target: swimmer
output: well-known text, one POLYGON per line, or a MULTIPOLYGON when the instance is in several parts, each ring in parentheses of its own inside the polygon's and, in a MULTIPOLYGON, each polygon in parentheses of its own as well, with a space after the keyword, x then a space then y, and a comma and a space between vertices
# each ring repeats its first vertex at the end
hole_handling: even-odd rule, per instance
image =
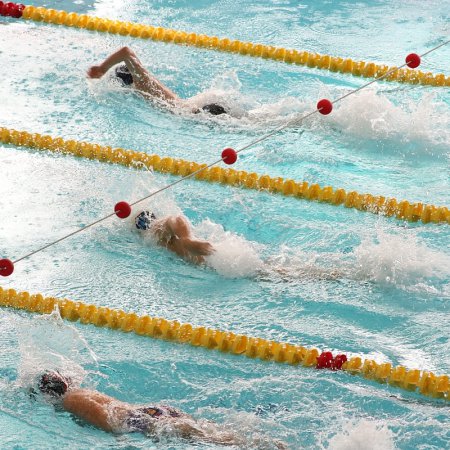
POLYGON ((213 253, 215 248, 208 242, 195 239, 192 234, 191 227, 187 219, 183 216, 170 216, 159 219, 149 211, 143 211, 135 217, 135 226, 139 231, 151 233, 156 239, 157 244, 164 247, 186 260, 195 264, 201 264, 205 262, 205 257, 213 253))
MULTIPOLYGON (((142 64, 132 49, 128 47, 123 47, 108 57, 99 65, 90 67, 87 72, 88 78, 101 78, 109 69, 118 64, 122 64, 115 69, 115 74, 124 86, 132 86, 147 98, 159 100, 172 106, 185 107, 191 108, 193 113, 198 113, 201 111, 197 108, 193 108, 189 103, 188 99, 182 99, 176 94, 153 76, 142 64)), ((213 103, 205 105, 200 109, 212 115, 228 114, 226 109, 220 105, 213 103)))
MULTIPOLYGON (((166 248, 189 262, 196 264, 204 264, 206 256, 211 255, 215 250, 212 244, 206 241, 197 240, 193 236, 191 226, 187 219, 183 216, 169 216, 159 219, 151 211, 142 211, 135 218, 135 226, 140 232, 149 233, 155 238, 158 245, 166 248)), ((298 267, 291 269, 284 267, 280 267, 276 260, 269 259, 265 261, 263 265, 256 274, 258 278, 263 281, 272 281, 274 275, 283 281, 290 281, 293 279, 336 280, 345 276, 343 271, 335 269, 325 269, 310 264, 300 268, 298 267)))
POLYGON ((71 379, 57 371, 47 371, 38 379, 38 389, 54 404, 60 406, 66 411, 90 424, 107 432, 118 433, 140 432, 149 437, 156 437, 168 432, 173 436, 187 440, 218 444, 226 446, 238 446, 248 448, 273 448, 284 449, 288 447, 282 442, 262 439, 250 442, 242 436, 232 432, 220 430, 218 425, 213 422, 205 420, 197 420, 182 411, 166 405, 152 404, 143 406, 130 404, 116 399, 98 391, 71 387, 71 379))

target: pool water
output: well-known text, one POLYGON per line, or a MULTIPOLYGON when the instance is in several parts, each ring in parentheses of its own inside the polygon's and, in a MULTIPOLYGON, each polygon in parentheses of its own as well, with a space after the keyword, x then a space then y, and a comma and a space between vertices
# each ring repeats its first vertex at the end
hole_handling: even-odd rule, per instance
MULTIPOLYGON (((210 240, 218 250, 207 267, 192 267, 134 233, 131 222, 112 219, 17 264, 13 276, 0 280, 3 287, 40 293, 266 338, 317 347, 448 375, 449 371, 450 229, 445 225, 408 223, 340 207, 196 181, 187 181, 145 203, 158 215, 185 213, 198 236, 210 240), (316 271, 340 271, 339 280, 320 279, 316 271)), ((112 436, 80 422, 27 393, 26 385, 43 367, 69 367, 85 385, 132 403, 164 402, 252 437, 276 437, 294 448, 391 448, 412 449, 449 448, 449 404, 345 374, 263 362, 167 342, 5 310, 0 314, 0 431, 2 448, 189 448, 195 445, 176 438, 151 441, 138 434, 112 436)), ((1 18, 0 126, 205 162, 215 161, 225 146, 242 146, 299 114, 311 111, 320 97, 335 98, 365 83, 364 79, 254 58, 11 19, 1 18), (99 81, 87 81, 84 71, 124 44, 133 48, 148 69, 182 97, 218 98, 232 108, 235 117, 210 118, 159 109, 107 77, 99 81)), ((447 89, 381 82, 342 101, 329 117, 315 115, 300 126, 291 127, 242 153, 234 168, 442 206, 450 206, 450 97, 447 89)), ((38 1, 34 5, 340 56, 398 66, 411 51, 422 53, 449 37, 447 2, 367 2, 259 1, 132 2, 38 1)), ((0 256, 15 259, 111 212, 117 200, 133 201, 177 178, 75 158, 1 145, 0 256)), ((424 71, 449 73, 450 47, 446 45, 424 59, 424 71)))

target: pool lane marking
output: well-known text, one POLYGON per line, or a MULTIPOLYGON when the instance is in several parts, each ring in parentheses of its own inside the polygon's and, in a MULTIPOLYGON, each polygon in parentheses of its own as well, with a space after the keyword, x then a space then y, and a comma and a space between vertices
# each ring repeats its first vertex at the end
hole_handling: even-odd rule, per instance
POLYGON ((133 332, 137 335, 158 338, 224 352, 243 355, 251 358, 329 370, 342 370, 365 378, 436 398, 450 400, 450 385, 449 376, 445 375, 438 376, 428 370, 408 369, 403 366, 393 366, 389 363, 378 363, 372 360, 355 357, 348 358, 343 354, 334 356, 329 352, 320 352, 315 348, 306 348, 302 346, 288 343, 267 340, 201 326, 197 327, 190 324, 162 318, 138 315, 120 310, 51 297, 44 297, 40 294, 31 295, 27 292, 17 292, 13 289, 0 289, 0 306, 9 307, 48 315, 57 307, 61 315, 64 319, 127 332, 133 332))
MULTIPOLYGON (((232 164, 236 162, 237 158, 237 154, 267 139, 286 128, 292 125, 301 123, 306 119, 318 113, 326 116, 332 112, 334 104, 361 90, 379 80, 389 76, 390 72, 387 73, 376 79, 371 81, 332 101, 325 99, 321 99, 317 104, 316 109, 299 117, 290 120, 266 134, 235 150, 230 148, 225 148, 222 152, 221 158, 209 164, 203 165, 190 173, 186 174, 180 179, 167 185, 140 199, 130 204, 123 201, 116 204, 114 209, 117 216, 123 219, 127 217, 131 214, 131 207, 160 193, 178 184, 183 181, 201 173, 213 166, 223 161, 227 164, 232 164), (226 156, 225 152, 232 152, 232 158, 229 160, 230 155, 226 156)), ((14 270, 14 264, 39 252, 59 242, 105 220, 115 215, 112 213, 95 221, 56 240, 13 261, 7 258, 0 259, 0 276, 8 276, 12 274, 14 270)), ((410 54, 405 58, 405 62, 401 67, 406 65, 417 67, 420 63, 422 57, 416 54, 410 54)), ((444 207, 437 210, 427 212, 427 214, 436 214, 437 221, 441 222, 441 215, 447 223, 448 209, 444 207)), ((422 55, 428 54, 449 43, 450 40, 434 47, 422 55)), ((410 207, 409 203, 405 202, 404 208, 410 207)), ((411 215, 416 214, 416 210, 412 210, 411 215)), ((372 205, 374 201, 370 200, 369 204, 372 205)), ((420 209, 424 206, 420 204, 420 209)), ((359 194, 355 193, 354 197, 359 194)), ((351 204, 353 200, 349 202, 351 204)))
POLYGON ((380 78, 387 73, 386 81, 395 81, 403 83, 450 87, 450 77, 443 74, 424 73, 420 71, 416 71, 361 61, 353 61, 350 57, 346 59, 304 51, 288 50, 284 48, 250 43, 198 34, 129 22, 117 21, 58 10, 25 5, 14 17, 61 25, 120 35, 191 46, 268 59, 336 72, 349 73, 355 76, 370 78, 376 77, 380 78))

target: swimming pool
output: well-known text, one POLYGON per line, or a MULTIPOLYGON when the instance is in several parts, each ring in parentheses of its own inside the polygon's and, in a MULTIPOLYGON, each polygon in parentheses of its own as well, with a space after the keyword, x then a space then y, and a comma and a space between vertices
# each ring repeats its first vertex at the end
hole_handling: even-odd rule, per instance
MULTIPOLYGON (((19 263, 13 276, 1 280, 2 286, 17 288, 257 336, 365 356, 443 374, 450 372, 447 305, 450 298, 449 226, 412 224, 334 206, 189 180, 150 202, 159 214, 182 211, 193 222, 199 235, 212 240, 219 249, 214 269, 192 267, 162 250, 144 244, 127 223, 114 219, 19 263), (342 269, 346 274, 339 282, 294 275, 306 265, 342 269), (266 260, 295 273, 288 278, 255 276, 254 268, 266 260)), ((296 448, 357 448, 361 442, 385 448, 445 448, 448 444, 449 411, 445 403, 348 375, 261 362, 76 324, 70 326, 2 309, 0 333, 3 340, 0 419, 3 446, 25 448, 149 448, 187 448, 185 441, 151 442, 138 435, 115 437, 83 425, 45 404, 31 401, 21 387, 29 374, 61 357, 86 377, 86 384, 130 402, 166 401, 200 417, 211 418, 249 434, 272 434, 296 448)), ((365 83, 359 78, 235 55, 2 18, 2 64, 9 69, 0 85, 2 126, 207 162, 216 159, 223 147, 243 145, 295 114, 312 110, 319 97, 333 98, 365 83), (130 45, 158 77, 184 97, 210 89, 249 114, 242 119, 205 119, 158 110, 107 80, 89 84, 84 76, 85 69, 121 45, 130 45)), ((344 100, 329 117, 313 117, 301 127, 290 128, 242 154, 236 168, 439 205, 449 205, 449 89, 381 83, 344 100)), ((410 51, 424 52, 448 35, 448 10, 439 3, 360 3, 334 2, 320 8, 312 2, 246 2, 244 11, 236 1, 183 3, 129 2, 100 1, 95 3, 35 2, 49 7, 294 48, 398 65, 410 51)), ((116 201, 137 198, 175 178, 3 145, 0 154, 2 173, 0 255, 16 258, 108 213, 116 201)), ((448 45, 428 56, 423 64, 434 72, 447 72, 450 58, 448 45)))

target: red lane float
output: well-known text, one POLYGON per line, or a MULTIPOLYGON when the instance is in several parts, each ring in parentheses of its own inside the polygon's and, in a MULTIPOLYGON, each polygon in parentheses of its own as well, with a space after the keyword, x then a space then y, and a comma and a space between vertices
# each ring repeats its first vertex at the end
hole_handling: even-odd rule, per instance
POLYGON ((347 356, 344 354, 339 354, 335 358, 331 352, 322 352, 317 358, 316 369, 327 369, 335 371, 336 370, 341 370, 343 365, 347 360, 347 356))
POLYGON ((0 259, 0 276, 2 276, 6 277, 10 275, 14 272, 14 265, 12 261, 8 259, 0 259))
POLYGON ((408 66, 408 67, 413 69, 418 67, 420 65, 421 61, 421 59, 419 55, 415 53, 410 53, 405 59, 405 61, 408 66))
POLYGON ((131 213, 131 207, 127 202, 123 201, 116 203, 114 210, 115 213, 119 218, 124 219, 128 217, 131 213))
POLYGON ((7 17, 20 18, 21 18, 23 14, 23 10, 25 9, 25 5, 21 4, 18 4, 10 2, 5 3, 1 1, 0 2, 0 15, 7 17))
POLYGON ((223 150, 221 155, 224 162, 224 163, 229 165, 234 164, 237 160, 238 156, 236 151, 234 149, 230 148, 227 148, 223 150))
POLYGON ((326 99, 321 99, 317 104, 317 109, 321 114, 326 115, 330 114, 333 108, 332 102, 330 100, 326 99))

